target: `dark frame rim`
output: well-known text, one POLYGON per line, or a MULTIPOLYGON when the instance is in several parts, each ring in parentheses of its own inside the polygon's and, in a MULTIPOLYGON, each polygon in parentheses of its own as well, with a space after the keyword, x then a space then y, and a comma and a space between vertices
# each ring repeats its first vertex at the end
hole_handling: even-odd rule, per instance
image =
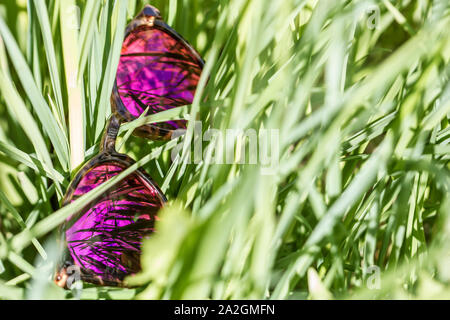
MULTIPOLYGON (((114 146, 109 146, 108 143, 115 140, 117 128, 113 128, 121 123, 137 119, 129 115, 123 114, 119 111, 127 111, 120 97, 117 86, 117 78, 116 76, 111 96, 111 101, 112 117, 116 117, 118 122, 108 125, 105 130, 100 152, 81 167, 76 173, 74 177, 71 181, 61 202, 61 207, 67 206, 73 198, 73 195, 77 187, 83 178, 89 171, 97 166, 108 163, 115 163, 125 169, 136 163, 132 158, 125 154, 119 153, 115 151, 114 146), (110 135, 109 128, 113 134, 110 135)), ((164 22, 160 16, 158 10, 150 6, 146 6, 137 17, 130 22, 126 29, 124 41, 135 28, 142 26, 148 26, 152 28, 157 28, 171 36, 185 46, 196 59, 201 70, 204 66, 204 61, 195 49, 179 34, 164 22), (150 7, 152 15, 145 14, 147 7, 150 7)), ((151 124, 147 124, 135 129, 135 133, 145 128, 143 137, 150 137, 155 140, 165 140, 170 138, 173 131, 176 130, 163 129, 151 124)), ((150 188, 154 188, 162 204, 167 203, 167 199, 162 191, 143 168, 138 168, 130 174, 136 173, 141 180, 150 188)), ((68 249, 64 230, 67 226, 69 217, 64 222, 60 224, 59 230, 63 240, 60 244, 64 246, 63 252, 60 258, 62 259, 57 266, 57 273, 64 268, 64 261, 70 260, 74 264, 73 258, 68 249)), ((83 271, 81 274, 81 280, 97 285, 125 286, 122 281, 112 281, 104 280, 92 273, 83 271)), ((100 196, 85 204, 83 208, 75 212, 70 218, 85 211, 85 209, 92 206, 100 196)))
MULTIPOLYGON (((91 169, 103 164, 110 163, 115 163, 125 169, 134 164, 135 162, 130 156, 116 152, 112 152, 102 151, 97 155, 81 167, 71 182, 63 198, 62 207, 70 203, 73 197, 73 194, 81 180, 91 169)), ((69 250, 65 233, 65 229, 67 228, 68 220, 66 219, 59 227, 59 232, 61 235, 60 244, 62 251, 56 268, 56 272, 59 272, 65 268, 65 263, 69 262, 76 265, 69 250)), ((120 280, 111 280, 103 279, 91 272, 84 270, 80 267, 80 275, 82 280, 95 285, 105 285, 122 287, 126 285, 120 280)), ((167 202, 167 199, 159 187, 147 173, 143 169, 139 168, 129 175, 136 173, 143 182, 156 190, 163 206, 167 202)), ((78 215, 83 212, 99 199, 98 197, 89 202, 81 209, 76 211, 73 215, 78 215)))
MULTIPOLYGON (((105 152, 101 152, 90 160, 79 169, 75 176, 70 183, 64 196, 62 202, 62 206, 65 206, 69 204, 78 185, 87 172, 97 166, 108 163, 115 162, 122 166, 125 169, 136 163, 132 158, 124 154, 116 152, 111 153, 105 152)), ((167 199, 163 193, 157 185, 149 175, 141 168, 137 168, 132 174, 135 173, 147 183, 151 187, 155 189, 162 200, 162 203, 166 203, 167 199)), ((94 200, 85 205, 88 206, 96 200, 94 200)))

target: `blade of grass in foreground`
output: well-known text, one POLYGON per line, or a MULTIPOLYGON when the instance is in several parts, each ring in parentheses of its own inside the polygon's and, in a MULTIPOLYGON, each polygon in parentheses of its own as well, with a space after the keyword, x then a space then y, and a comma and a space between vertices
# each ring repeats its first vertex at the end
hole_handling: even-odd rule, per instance
POLYGON ((71 171, 78 167, 84 160, 84 130, 82 96, 82 83, 78 75, 79 73, 78 67, 79 57, 79 52, 78 39, 79 35, 78 30, 77 12, 74 0, 65 0, 60 2, 60 18, 64 66, 68 97, 70 152, 70 167, 71 171))
POLYGON ((63 183, 65 179, 59 172, 50 167, 50 168, 44 163, 43 163, 34 157, 4 142, 0 141, 0 151, 14 160, 19 162, 36 171, 41 173, 41 175, 44 175, 58 183, 63 183))
POLYGON ((10 56, 15 58, 11 59, 24 89, 31 103, 34 108, 39 119, 42 125, 49 137, 54 147, 60 163, 64 170, 68 171, 69 157, 68 144, 66 136, 63 130, 62 130, 53 116, 47 103, 37 87, 32 74, 14 38, 2 17, 0 15, 0 34, 2 37, 5 45, 10 56))
MULTIPOLYGON (((49 152, 40 131, 31 114, 8 78, 3 75, 2 71, 0 71, 0 90, 3 94, 9 108, 11 114, 15 117, 30 140, 35 150, 39 160, 40 160, 51 170, 53 170, 53 166, 49 152)), ((56 186, 60 193, 62 193, 61 189, 57 180, 55 180, 56 186)))
MULTIPOLYGON (((5 194, 0 190, 0 202, 2 202, 8 209, 22 229, 23 230, 29 229, 25 223, 22 217, 12 204, 10 202, 7 198, 5 194)), ((38 252, 44 260, 47 258, 47 254, 42 246, 36 238, 32 238, 32 242, 38 252)))
POLYGON ((86 66, 88 60, 88 56, 91 50, 93 43, 95 30, 96 26, 95 27, 96 22, 95 20, 98 16, 100 9, 101 1, 93 0, 89 0, 86 5, 83 16, 82 20, 79 35, 80 33, 80 58, 78 67, 79 73, 78 75, 79 79, 83 76, 86 66))
POLYGON ((97 108, 97 114, 95 130, 95 134, 96 140, 100 136, 104 129, 106 119, 108 115, 109 99, 113 88, 116 72, 120 57, 127 15, 127 1, 123 0, 119 0, 115 2, 113 10, 113 16, 111 24, 112 28, 114 31, 114 36, 108 58, 105 73, 104 71, 103 83, 97 108))
POLYGON ((45 51, 47 59, 47 63, 49 68, 49 73, 52 84, 52 88, 55 94, 56 98, 56 104, 58 112, 59 120, 58 122, 63 125, 63 130, 66 130, 65 125, 65 115, 62 94, 61 85, 58 68, 55 51, 55 47, 53 42, 49 19, 47 6, 43 0, 35 0, 34 4, 41 28, 41 32, 44 42, 45 51))

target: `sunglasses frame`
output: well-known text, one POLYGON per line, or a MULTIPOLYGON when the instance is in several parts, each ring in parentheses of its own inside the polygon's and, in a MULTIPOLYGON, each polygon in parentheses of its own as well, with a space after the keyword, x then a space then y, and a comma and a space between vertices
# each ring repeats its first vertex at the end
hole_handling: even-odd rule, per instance
MULTIPOLYGON (((115 143, 120 124, 119 120, 112 114, 109 120, 101 142, 99 154, 94 157, 81 167, 71 182, 65 195, 62 201, 62 206, 68 205, 71 201, 75 191, 80 182, 87 173, 94 168, 103 164, 116 165, 124 169, 132 165, 136 162, 130 157, 125 154, 119 153, 115 150, 115 143)), ((58 285, 67 289, 67 280, 69 276, 67 272, 68 267, 75 265, 73 258, 68 249, 68 245, 65 236, 65 231, 68 227, 68 220, 59 226, 59 231, 62 237, 60 240, 63 245, 64 252, 59 263, 55 277, 55 281, 58 285), (60 277, 59 281, 56 277, 60 277)), ((99 276, 87 271, 83 271, 80 267, 80 279, 87 282, 98 285, 105 285, 123 287, 124 285, 121 279, 113 280, 103 279, 99 276)), ((147 188, 153 188, 156 192, 162 204, 166 203, 167 199, 161 190, 149 175, 143 170, 139 168, 132 173, 137 175, 147 188)), ((98 201, 97 197, 76 213, 75 215, 82 213, 98 201)))
MULTIPOLYGON (((146 5, 140 14, 130 22, 126 29, 124 39, 126 39, 136 28, 144 26, 160 30, 168 34, 178 42, 185 46, 197 61, 196 61, 202 70, 204 66, 204 61, 192 46, 178 33, 164 22, 158 10, 150 5, 146 5)), ((169 140, 171 137, 174 130, 169 130, 150 124, 146 124, 135 129, 133 134, 137 136, 154 140, 169 140)), ((129 122, 137 119, 128 111, 123 102, 118 91, 117 80, 115 80, 111 98, 112 113, 118 118, 120 122, 129 122)))
MULTIPOLYGON (((115 80, 111 98, 111 105, 112 113, 103 134, 99 153, 82 166, 70 183, 66 193, 63 198, 61 205, 65 206, 70 203, 77 187, 83 178, 89 171, 98 166, 104 164, 109 164, 116 165, 125 169, 136 163, 133 159, 125 154, 117 152, 115 148, 116 140, 121 123, 128 122, 137 119, 129 113, 121 99, 117 85, 117 80, 115 80)), ((168 34, 187 48, 196 59, 201 70, 204 66, 204 62, 198 53, 189 44, 185 39, 163 21, 158 10, 150 5, 146 5, 140 14, 130 22, 126 29, 124 39, 125 39, 137 28, 143 26, 147 26, 158 29, 168 34)), ((65 221, 59 228, 61 236, 61 243, 63 244, 64 252, 57 267, 57 271, 55 277, 55 283, 59 286, 68 289, 67 285, 67 281, 69 277, 67 271, 69 267, 75 265, 73 258, 70 254, 65 236, 65 230, 69 222, 65 221)), ((135 129, 133 134, 137 136, 153 140, 167 140, 171 138, 173 130, 164 129, 151 124, 146 124, 135 129)), ((98 285, 106 285, 122 287, 125 286, 121 279, 113 280, 103 279, 92 272, 84 271, 80 269, 80 279, 87 282, 98 285)), ((157 185, 147 173, 142 169, 138 168, 134 173, 147 186, 156 190, 162 204, 167 202, 166 197, 157 185)), ((76 214, 83 212, 97 202, 98 198, 89 203, 76 214)))

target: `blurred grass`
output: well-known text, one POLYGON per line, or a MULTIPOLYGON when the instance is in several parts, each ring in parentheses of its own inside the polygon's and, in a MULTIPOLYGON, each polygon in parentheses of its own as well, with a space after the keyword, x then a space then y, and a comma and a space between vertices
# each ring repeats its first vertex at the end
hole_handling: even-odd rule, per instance
MULTIPOLYGON (((450 125, 450 36, 450 10, 447 0, 394 1, 240 0, 221 1, 201 0, 152 1, 169 24, 186 38, 206 59, 205 69, 193 104, 122 126, 120 148, 138 161, 135 166, 61 210, 58 205, 78 162, 94 156, 110 108, 109 101, 125 24, 135 16, 147 1, 103 0, 74 1, 79 10, 62 0, 16 1, 0 2, 0 299, 41 298, 122 299, 168 299, 191 298, 241 299, 252 298, 285 299, 361 298, 366 299, 406 299, 450 298, 450 199, 450 125), (127 279, 136 289, 100 288, 88 285, 80 292, 66 292, 49 282, 55 256, 55 231, 58 224, 96 196, 141 165, 164 190, 169 200, 157 226, 158 232, 143 244, 143 272, 127 279), (279 129, 279 163, 273 175, 262 175, 261 165, 215 164, 209 160, 185 165, 170 161, 170 151, 178 142, 151 142, 128 136, 138 123, 180 118, 201 119, 204 129, 279 129), (63 24, 76 27, 64 33, 60 17, 67 17, 63 24)), ((220 150, 221 146, 215 140, 203 142, 203 150, 220 150)), ((186 138, 194 139, 191 122, 186 138)), ((190 156, 190 148, 183 149, 183 157, 190 156)))

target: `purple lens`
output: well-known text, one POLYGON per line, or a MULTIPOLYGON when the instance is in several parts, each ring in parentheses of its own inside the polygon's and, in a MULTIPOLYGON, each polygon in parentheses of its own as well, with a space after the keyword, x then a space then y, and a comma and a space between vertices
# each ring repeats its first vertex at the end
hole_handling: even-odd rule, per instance
MULTIPOLYGON (((187 105, 192 103, 202 67, 199 63, 199 59, 185 43, 173 35, 159 27, 143 25, 132 30, 125 39, 122 47, 121 56, 116 77, 118 92, 127 112, 135 118, 142 114, 145 109, 149 106, 149 115, 178 106, 187 105)), ((181 128, 185 128, 185 121, 170 121, 170 122, 154 124, 154 126, 170 130, 181 128)))
MULTIPOLYGON (((83 274, 90 274, 106 283, 120 282, 125 276, 138 272, 140 268, 141 243, 143 238, 152 233, 157 211, 162 207, 164 200, 160 192, 145 178, 139 172, 135 172, 124 179, 78 213, 68 218, 64 226, 68 249, 74 263, 80 267, 83 274)), ((82 195, 115 176, 125 169, 115 163, 100 164, 90 169, 81 179, 75 189, 71 201, 72 202, 82 195)))

